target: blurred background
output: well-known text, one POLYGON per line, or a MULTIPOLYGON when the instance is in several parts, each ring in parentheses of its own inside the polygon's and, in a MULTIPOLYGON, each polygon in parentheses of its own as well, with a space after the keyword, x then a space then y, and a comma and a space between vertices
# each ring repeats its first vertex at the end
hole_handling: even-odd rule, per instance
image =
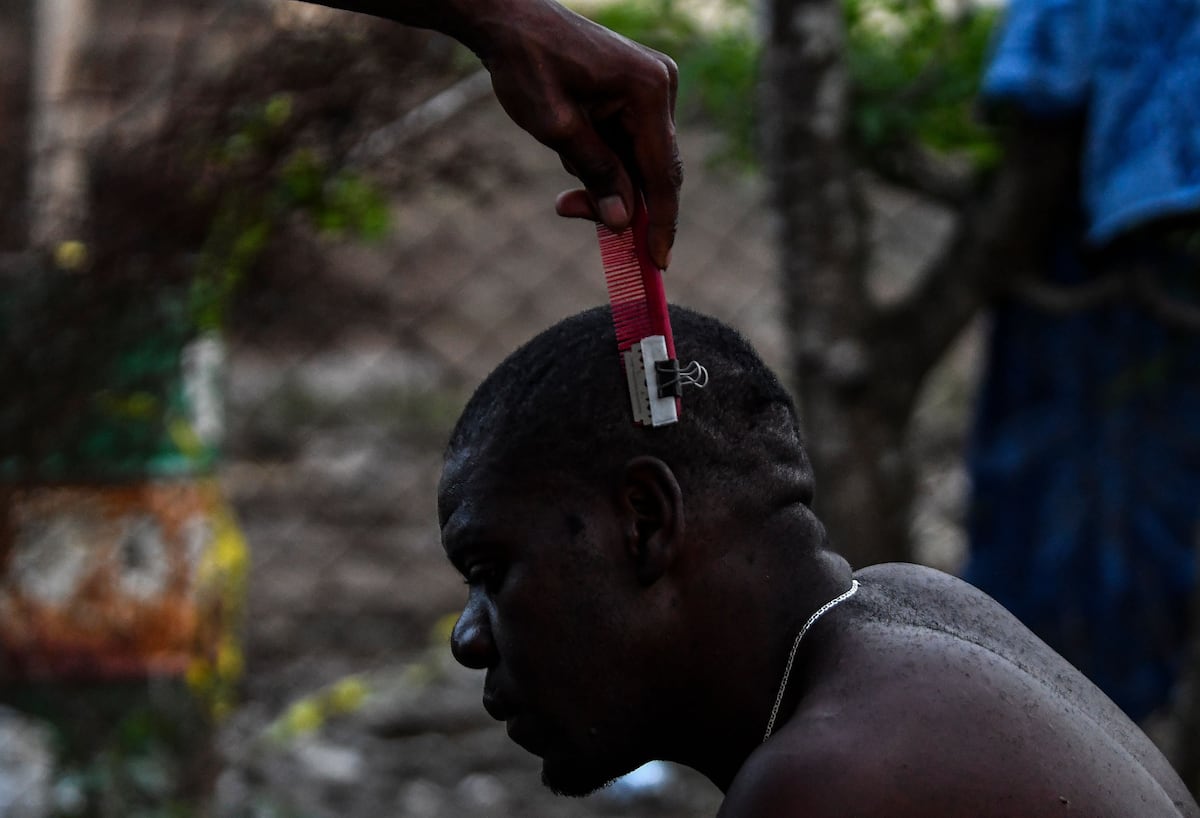
MULTIPOLYGON (((0 369, 5 397, 0 408, 0 816, 274 816, 714 815, 721 794, 684 768, 655 765, 586 800, 557 799, 539 785, 537 761, 512 744, 480 707, 481 677, 454 665, 446 641, 466 592, 440 552, 434 499, 443 442, 473 386, 514 347, 558 319, 606 299, 593 228, 553 216, 553 196, 571 183, 555 157, 506 119, 476 58, 443 36, 291 0, 0 0, 0 369)), ((667 295, 737 326, 797 392, 832 534, 856 564, 904 558, 962 574, 971 558, 972 487, 989 444, 978 396, 996 351, 998 302, 1036 311, 1058 324, 1088 312, 1130 309, 1183 345, 1195 336, 1195 231, 1170 227, 1189 286, 1137 289, 1108 268, 1066 285, 1034 273, 1042 226, 1056 218, 1046 180, 1074 186, 1080 139, 1057 117, 1024 140, 1011 112, 984 117, 979 89, 1004 9, 920 0, 785 1, 615 0, 579 8, 602 23, 672 55, 680 65, 679 135, 687 176, 667 295), (821 25, 771 26, 801 9, 821 25)), ((1154 657, 1113 658, 1153 690, 1126 705, 1198 788, 1200 703, 1188 664, 1197 500, 1183 477, 1162 488, 1187 534, 1167 561, 1168 580, 1139 566, 1140 541, 1088 535, 1069 561, 1032 555, 1017 584, 1104 571, 1176 601, 1142 621, 1137 595, 1115 593, 1117 615, 1162 648, 1154 657)), ((1195 418, 1193 371, 1119 365, 1102 377, 1125 384, 1183 384, 1183 416, 1195 418)), ((1069 620, 1105 622, 1104 594, 1058 611, 1069 620)), ((1072 483, 1062 516, 1087 518, 1097 497, 1072 483)), ((1086 671, 1090 635, 1054 643, 1086 671)), ((1197 449, 1181 443, 1182 471, 1200 466, 1197 449)))

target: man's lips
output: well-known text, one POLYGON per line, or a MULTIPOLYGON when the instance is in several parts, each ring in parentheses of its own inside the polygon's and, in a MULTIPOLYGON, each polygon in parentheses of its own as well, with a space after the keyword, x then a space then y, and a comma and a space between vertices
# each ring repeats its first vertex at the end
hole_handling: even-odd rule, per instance
POLYGON ((483 707, 493 719, 506 722, 506 732, 513 741, 535 755, 541 755, 540 749, 542 744, 541 737, 534 724, 529 718, 522 716, 512 704, 493 691, 485 690, 483 696, 483 707))
POLYGON ((498 721, 506 721, 514 716, 516 712, 514 707, 504 699, 493 691, 485 690, 483 694, 483 706, 487 713, 494 719, 498 721))
POLYGON ((526 716, 510 716, 506 722, 506 732, 511 740, 532 754, 540 757, 544 757, 544 736, 538 729, 535 722, 526 716))

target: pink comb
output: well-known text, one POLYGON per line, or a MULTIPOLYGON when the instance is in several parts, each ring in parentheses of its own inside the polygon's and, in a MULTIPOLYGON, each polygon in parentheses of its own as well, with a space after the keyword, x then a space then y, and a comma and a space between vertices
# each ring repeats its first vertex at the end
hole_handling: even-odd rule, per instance
POLYGON ((679 395, 681 383, 668 314, 662 272, 650 259, 647 247, 647 213, 638 194, 630 226, 618 234, 597 222, 597 232, 618 347, 626 372, 635 424, 657 426, 677 422, 679 415, 679 395))

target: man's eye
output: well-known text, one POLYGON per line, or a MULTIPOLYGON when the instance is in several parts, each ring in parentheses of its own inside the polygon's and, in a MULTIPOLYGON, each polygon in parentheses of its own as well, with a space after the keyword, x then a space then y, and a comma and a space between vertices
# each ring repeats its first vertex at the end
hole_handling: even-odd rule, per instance
POLYGON ((499 585, 503 575, 499 567, 489 564, 471 566, 466 573, 465 582, 470 586, 480 586, 489 591, 494 591, 499 585))

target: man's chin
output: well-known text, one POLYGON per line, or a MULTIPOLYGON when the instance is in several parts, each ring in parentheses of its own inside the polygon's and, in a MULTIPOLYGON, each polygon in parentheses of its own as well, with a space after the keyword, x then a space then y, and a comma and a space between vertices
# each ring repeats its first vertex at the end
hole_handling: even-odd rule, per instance
POLYGON ((556 795, 572 797, 582 797, 587 796, 609 785, 624 773, 599 773, 596 769, 591 770, 543 761, 542 783, 556 795))

